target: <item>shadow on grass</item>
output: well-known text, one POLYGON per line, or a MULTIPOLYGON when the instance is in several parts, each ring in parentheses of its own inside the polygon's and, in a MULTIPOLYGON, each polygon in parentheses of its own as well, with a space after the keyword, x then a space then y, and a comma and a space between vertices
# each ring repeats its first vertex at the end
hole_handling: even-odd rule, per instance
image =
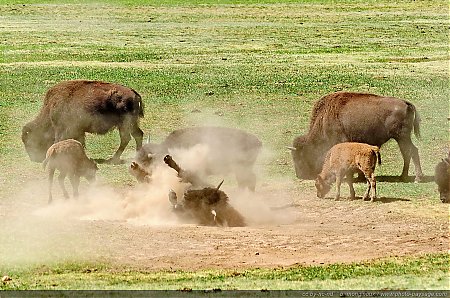
MULTIPOLYGON (((415 177, 416 176, 408 176, 407 179, 404 180, 400 177, 402 176, 377 176, 376 179, 377 181, 382 182, 402 183, 414 183, 415 177)), ((423 176, 421 181, 418 183, 425 183, 434 182, 434 176, 423 176)))
MULTIPOLYGON (((391 197, 378 197, 373 201, 375 202, 390 203, 399 201, 403 201, 407 202, 411 201, 410 199, 391 197)), ((346 197, 342 197, 336 202, 343 201, 352 201, 363 200, 363 199, 362 196, 355 196, 355 198, 346 197)), ((325 199, 331 200, 333 201, 336 199, 333 197, 326 197, 325 199)), ((366 199, 368 200, 364 200, 366 202, 371 204, 370 199, 366 199)))
MULTIPOLYGON (((379 176, 376 176, 376 181, 379 182, 401 183, 414 183, 415 181, 415 176, 408 176, 405 180, 404 178, 403 180, 401 176, 392 176, 383 175, 379 176)), ((434 176, 423 176, 421 181, 418 183, 426 183, 433 182, 435 181, 434 176)), ((354 178, 354 183, 366 183, 366 181, 364 177, 359 177, 359 176, 354 178)))
POLYGON ((125 159, 114 160, 101 158, 97 158, 99 159, 92 159, 98 164, 103 164, 114 165, 118 165, 125 164, 129 162, 129 160, 125 159))

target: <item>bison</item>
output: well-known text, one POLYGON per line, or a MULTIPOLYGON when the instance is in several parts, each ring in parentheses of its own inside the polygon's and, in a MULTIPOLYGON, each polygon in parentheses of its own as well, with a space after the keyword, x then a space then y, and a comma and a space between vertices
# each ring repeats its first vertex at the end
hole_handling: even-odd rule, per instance
POLYGON ((215 226, 241 227, 246 225, 245 221, 241 214, 229 204, 227 195, 219 189, 223 181, 215 188, 211 187, 206 187, 202 189, 188 189, 184 194, 182 199, 178 200, 175 192, 171 191, 169 193, 169 200, 172 204, 175 213, 184 219, 192 219, 202 225, 215 226))
POLYGON ((417 138, 420 138, 419 122, 421 121, 414 105, 410 102, 392 97, 387 97, 371 94, 347 92, 337 92, 322 97, 313 107, 308 133, 294 139, 292 147, 287 147, 291 150, 296 176, 302 179, 314 179, 320 171, 327 151, 335 144, 346 142, 354 142, 365 143, 380 147, 390 139, 396 140, 404 160, 404 164, 401 176, 402 180, 407 180, 411 156, 414 163, 417 183, 423 176, 417 147, 412 143, 411 134, 413 130, 417 138))
POLYGON ((73 139, 68 139, 56 143, 50 146, 50 147, 47 151, 45 160, 43 162, 43 167, 48 170, 48 182, 49 196, 48 203, 52 203, 52 188, 54 173, 56 169, 59 170, 60 174, 58 178, 60 186, 63 191, 64 196, 67 200, 69 196, 64 185, 64 179, 68 174, 73 190, 73 196, 78 197, 78 188, 81 176, 86 177, 87 181, 92 181, 95 179, 95 175, 98 168, 95 162, 87 157, 81 143, 73 139))
POLYGON ((376 163, 381 164, 381 158, 378 147, 361 143, 347 142, 334 145, 327 153, 321 173, 317 177, 315 183, 318 198, 323 198, 329 191, 332 183, 336 180, 336 188, 337 190, 335 199, 339 201, 340 195, 340 184, 345 176, 349 187, 352 200, 355 198, 355 192, 353 186, 353 173, 358 170, 363 173, 367 181, 368 187, 366 192, 363 197, 364 201, 370 196, 372 203, 376 197, 376 180, 374 174, 376 163))
POLYGON ((25 125, 22 130, 22 141, 31 160, 37 162, 43 162, 47 150, 53 143, 70 138, 75 139, 85 145, 85 133, 104 134, 117 127, 120 135, 120 146, 112 157, 107 161, 113 163, 119 163, 121 155, 128 144, 132 135, 136 142, 136 151, 142 147, 143 132, 139 127, 139 118, 144 116, 144 109, 140 95, 132 89, 116 84, 97 81, 79 80, 71 80, 58 83, 47 91, 42 108, 36 118, 25 125))
POLYGON ((209 150, 205 161, 204 159, 205 168, 195 170, 206 175, 224 175, 232 172, 236 177, 239 187, 246 187, 251 190, 255 190, 256 180, 256 176, 253 170, 254 164, 261 149, 262 143, 256 136, 239 129, 222 127, 192 127, 176 130, 169 134, 162 143, 158 144, 149 143, 144 145, 137 153, 135 160, 139 164, 145 168, 149 168, 155 160, 162 160, 165 155, 169 153, 169 149, 189 149, 199 144, 203 144, 207 146, 209 150))
POLYGON ((227 195, 219 189, 223 181, 215 188, 210 186, 202 180, 194 173, 182 169, 173 159, 170 155, 166 155, 163 160, 168 166, 175 170, 182 182, 191 184, 191 187, 184 192, 182 200, 178 200, 176 193, 170 189, 169 194, 169 200, 173 207, 174 212, 180 217, 184 219, 192 219, 202 225, 215 226, 222 226, 237 227, 246 225, 245 221, 241 214, 229 204, 227 195))
POLYGON ((449 150, 448 156, 440 161, 436 166, 435 169, 435 181, 438 186, 438 190, 440 194, 440 200, 444 203, 449 203, 450 201, 450 152, 449 150))

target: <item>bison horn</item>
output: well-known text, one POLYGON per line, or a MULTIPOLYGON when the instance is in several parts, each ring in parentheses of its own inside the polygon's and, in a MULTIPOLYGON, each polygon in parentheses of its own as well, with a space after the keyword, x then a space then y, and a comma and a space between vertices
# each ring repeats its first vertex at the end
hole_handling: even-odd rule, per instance
POLYGON ((296 151, 297 149, 297 148, 289 146, 286 146, 286 148, 292 151, 296 151))
POLYGON ((224 180, 222 180, 219 184, 216 189, 217 192, 222 184, 223 184, 224 180))

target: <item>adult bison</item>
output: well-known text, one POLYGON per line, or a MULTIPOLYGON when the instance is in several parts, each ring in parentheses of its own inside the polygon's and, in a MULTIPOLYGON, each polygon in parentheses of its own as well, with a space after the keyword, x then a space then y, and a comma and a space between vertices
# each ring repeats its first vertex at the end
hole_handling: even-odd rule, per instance
POLYGON ((423 176, 417 148, 412 142, 411 135, 412 130, 419 139, 420 135, 419 126, 420 119, 414 105, 404 100, 391 97, 385 97, 372 94, 345 92, 337 92, 325 96, 315 103, 310 120, 309 132, 294 139, 291 150, 297 177, 303 179, 314 179, 320 171, 324 160, 325 154, 332 146, 338 143, 349 142, 365 143, 379 147, 391 139, 396 139, 404 160, 403 170, 401 176, 403 180, 407 179, 411 156, 415 167, 416 181, 420 181, 423 176))
POLYGON ((192 185, 184 193, 182 198, 179 200, 176 194, 173 190, 169 190, 169 200, 173 206, 173 210, 180 218, 187 219, 193 219, 202 225, 217 226, 222 226, 237 227, 246 225, 244 218, 237 210, 230 205, 228 197, 225 193, 219 189, 223 181, 215 188, 209 185, 194 173, 184 170, 174 161, 170 155, 166 155, 163 160, 168 166, 175 170, 182 182, 192 185))
POLYGON ((435 181, 438 186, 438 190, 440 194, 440 200, 444 203, 450 203, 450 152, 449 150, 448 155, 448 156, 440 161, 435 167, 435 181))
POLYGON ((121 85, 97 81, 79 80, 71 80, 61 82, 49 89, 46 94, 42 108, 36 118, 24 126, 22 130, 22 140, 29 156, 32 161, 40 162, 44 160, 47 149, 54 143, 69 138, 76 139, 85 145, 85 133, 104 134, 117 127, 120 135, 120 146, 109 162, 118 164, 121 155, 128 144, 132 135, 136 142, 136 150, 140 149, 142 145, 143 133, 138 124, 139 118, 143 116, 144 109, 140 95, 134 90, 121 85))
POLYGON ((246 187, 251 190, 255 190, 256 180, 256 176, 254 172, 254 164, 261 149, 262 145, 261 141, 254 135, 239 129, 223 127, 206 126, 204 127, 193 127, 175 130, 168 135, 162 143, 158 144, 150 143, 143 146, 138 152, 136 156, 136 162, 148 170, 155 161, 162 161, 165 155, 169 153, 169 150, 178 149, 189 149, 197 145, 203 145, 207 147, 207 153, 202 159, 203 167, 198 167, 194 170, 201 176, 234 174, 240 187, 246 187))

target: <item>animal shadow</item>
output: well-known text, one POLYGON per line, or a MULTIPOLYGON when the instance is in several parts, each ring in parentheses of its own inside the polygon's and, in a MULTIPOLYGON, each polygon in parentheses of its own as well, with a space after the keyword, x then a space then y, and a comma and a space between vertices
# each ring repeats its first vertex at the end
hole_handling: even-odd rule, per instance
POLYGON ((403 198, 390 197, 377 197, 375 200, 375 202, 390 203, 398 201, 403 201, 408 202, 412 200, 403 198))
MULTIPOLYGON (((375 202, 390 203, 398 201, 411 201, 408 199, 403 198, 387 197, 378 197, 373 201, 375 202)), ((345 197, 341 197, 338 201, 335 202, 344 201, 354 201, 363 200, 362 196, 356 196, 353 198, 347 197, 343 196, 345 197)), ((324 199, 328 199, 332 201, 333 201, 336 199, 333 197, 327 197, 324 199)), ((369 198, 368 200, 367 198, 366 202, 371 203, 369 198)))
MULTIPOLYGON (((406 180, 404 180, 399 176, 395 176, 379 175, 381 176, 376 176, 376 181, 379 182, 401 183, 414 183, 415 181, 415 176, 408 176, 406 180)), ((435 180, 434 176, 423 176, 421 181, 419 182, 421 183, 425 183, 434 182, 435 180)), ((354 178, 353 182, 356 183, 366 183, 366 179, 362 176, 356 175, 354 178)))
POLYGON ((127 164, 125 163, 130 162, 126 159, 121 159, 117 161, 112 161, 109 159, 99 158, 97 159, 92 159, 98 164, 103 164, 116 165, 127 164))
MULTIPOLYGON (((383 175, 385 176, 376 176, 377 183, 378 182, 382 182, 401 183, 414 183, 415 181, 415 176, 408 176, 406 180, 404 180, 399 176, 387 176, 383 175)), ((434 176, 423 176, 421 181, 419 182, 421 183, 425 183, 434 182, 434 176)))

